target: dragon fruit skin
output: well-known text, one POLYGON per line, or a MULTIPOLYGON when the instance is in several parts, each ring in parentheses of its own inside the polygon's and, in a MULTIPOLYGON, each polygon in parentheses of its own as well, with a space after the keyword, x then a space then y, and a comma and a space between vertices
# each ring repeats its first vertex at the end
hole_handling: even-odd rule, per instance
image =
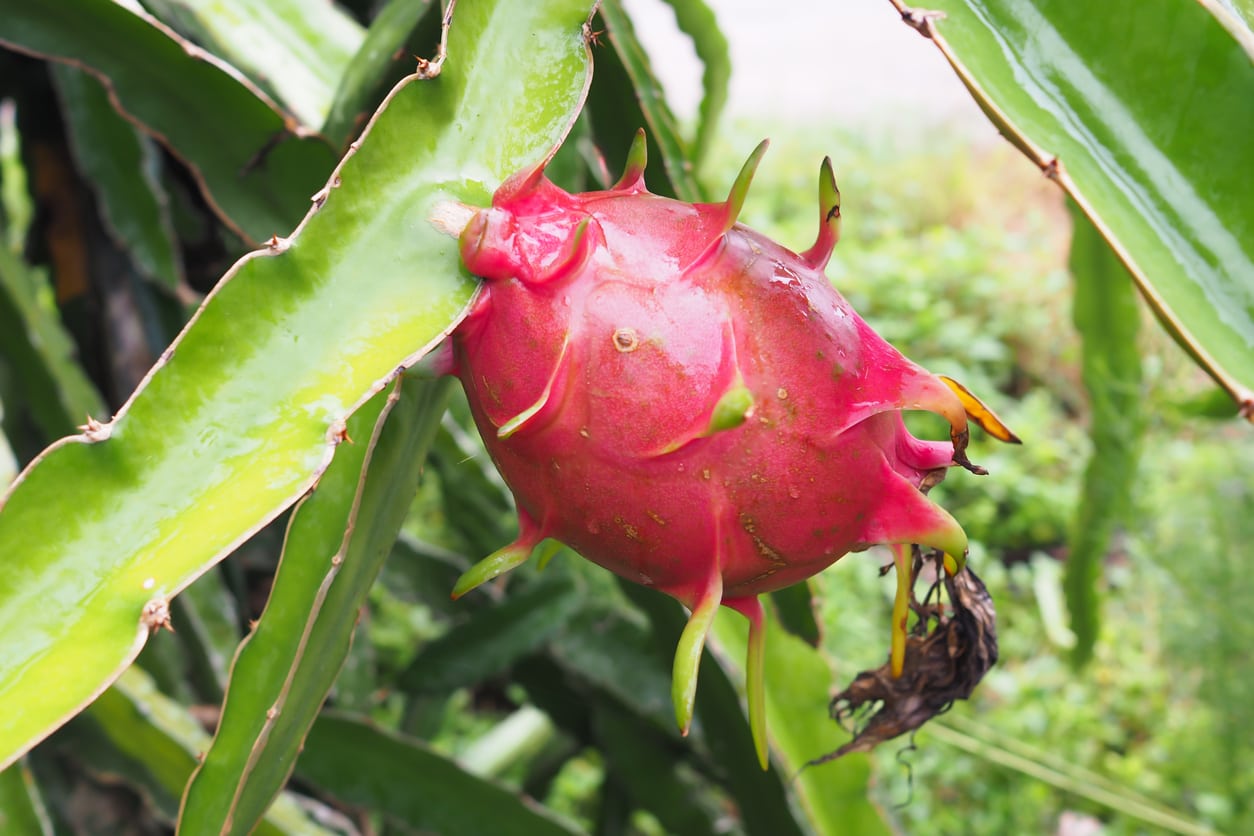
POLYGON ((952 571, 965 555, 968 540, 955 519, 921 493, 964 459, 970 394, 905 359, 858 316, 823 274, 839 233, 839 197, 828 160, 820 172, 820 224, 816 243, 800 256, 735 222, 765 143, 750 158, 724 204, 689 204, 651 194, 643 187, 644 145, 640 134, 622 179, 609 190, 569 195, 535 169, 507 181, 461 233, 462 261, 487 283, 452 340, 453 362, 488 450, 518 502, 520 537, 470 570, 455 588, 455 597, 519 564, 547 537, 627 579, 667 592, 693 611, 676 655, 674 695, 678 722, 685 732, 691 719, 697 667, 707 631, 720 602, 750 618, 749 713, 760 758, 766 765, 763 698, 762 611, 757 596, 813 576, 847 553, 878 544, 896 545, 899 591, 893 630, 893 670, 901 672, 912 543, 940 549, 952 571), (934 410, 950 422, 950 441, 917 440, 903 426, 902 409, 934 410))

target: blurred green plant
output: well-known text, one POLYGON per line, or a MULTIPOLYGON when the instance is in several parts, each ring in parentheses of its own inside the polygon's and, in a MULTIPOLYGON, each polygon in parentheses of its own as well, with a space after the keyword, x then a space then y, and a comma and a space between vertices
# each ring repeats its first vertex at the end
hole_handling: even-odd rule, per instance
MULTIPOLYGON (((675 120, 622 4, 609 0, 583 30, 592 1, 464 0, 444 41, 445 9, 426 0, 302 4, 0 0, 0 280, 0 485, 9 456, 22 465, 85 420, 87 432, 28 471, 0 515, 0 612, 8 652, 0 681, 0 825, 55 834, 81 825, 225 832, 401 832, 880 833, 895 825, 946 832, 1050 831, 1067 812, 1100 817, 1112 829, 1249 830, 1254 764, 1240 742, 1254 734, 1245 612, 1254 589, 1235 564, 1251 513, 1247 427, 1189 430, 1198 412, 1218 412, 1192 361, 1153 330, 1137 336, 1148 422, 1138 470, 1111 547, 1091 544, 1086 583, 1107 586, 1110 603, 1083 678, 1061 664, 1077 642, 1062 610, 1058 558, 1067 556, 1085 458, 1101 447, 1102 365, 1133 338, 1080 343, 1070 323, 1065 217, 1057 194, 1004 153, 825 132, 819 145, 781 130, 742 219, 788 243, 809 240, 813 163, 832 152, 846 201, 846 233, 828 274, 866 318, 913 357, 1005 399, 997 406, 1029 443, 1022 451, 972 445, 995 476, 937 488, 973 537, 973 558, 1001 606, 1002 663, 979 692, 907 755, 912 781, 890 751, 796 772, 847 736, 821 717, 832 659, 840 680, 878 663, 888 598, 873 556, 851 557, 815 583, 822 646, 802 616, 809 594, 780 601, 775 657, 796 675, 772 686, 775 771, 757 770, 737 690, 744 674, 719 653, 706 660, 693 735, 680 740, 669 717, 669 657, 683 617, 673 605, 568 557, 475 600, 447 600, 459 572, 512 537, 510 498, 472 432, 459 394, 397 374, 453 323, 473 286, 425 217, 435 194, 483 203, 500 179, 566 139, 548 171, 568 188, 592 187, 619 167, 636 127, 649 126, 652 190, 698 199, 704 177, 722 185, 765 126, 719 133, 730 63, 713 15, 701 0, 671 2, 704 65, 705 98, 693 127, 675 120), (597 71, 587 91, 585 40, 595 34, 597 71), (415 68, 411 55, 427 55, 426 76, 389 91, 415 68), (92 422, 127 404, 127 420, 92 422), (369 133, 335 164, 374 113, 369 133), (172 352, 169 343, 209 297, 172 352), (198 527, 165 528, 172 514, 198 527)), ((1084 206, 1174 335, 1239 400, 1249 398, 1248 319, 1251 149, 1214 138, 1242 134, 1252 93, 1249 22, 1214 6, 1088 9, 1081 27, 1063 2, 954 2, 941 23, 912 12, 903 18, 940 44, 999 128, 1084 206), (1134 102, 1150 86, 1166 105, 1113 125, 1103 95, 1134 102), (1183 181, 1214 210, 1184 217, 1158 198, 1183 181), (1134 16, 1148 28, 1139 39, 1102 36, 1134 16), (1195 99, 1179 99, 1194 64, 1208 81, 1195 99), (1051 38, 1023 40, 1025 8, 1051 38), (1142 60, 1158 32, 1179 48, 1142 60)), ((719 625, 722 647, 743 641, 734 624, 719 625)))

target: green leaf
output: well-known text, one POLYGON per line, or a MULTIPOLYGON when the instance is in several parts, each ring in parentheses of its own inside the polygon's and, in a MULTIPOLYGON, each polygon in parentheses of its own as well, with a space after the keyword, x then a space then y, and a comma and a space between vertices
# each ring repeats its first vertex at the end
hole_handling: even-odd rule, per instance
POLYGON ((497 723, 487 732, 469 742, 460 752, 458 758, 461 765, 469 772, 479 777, 494 778, 501 776, 517 764, 525 763, 533 758, 555 739, 555 727, 550 718, 542 711, 532 706, 524 706, 497 723))
POLYGON ((1203 4, 1244 47, 1248 53, 1254 56, 1254 0, 1217 0, 1203 4))
MULTIPOLYGON (((766 683, 767 723, 776 769, 794 778, 791 787, 812 831, 824 834, 874 834, 890 832, 879 811, 867 800, 870 771, 868 756, 861 754, 848 755, 835 762, 809 767, 805 764, 839 748, 850 736, 831 719, 828 704, 833 689, 832 668, 822 651, 784 630, 769 606, 766 627, 766 683)), ((729 660, 729 667, 746 656, 748 624, 740 615, 723 611, 716 620, 713 635, 729 660)))
POLYGON ((512 592, 502 603, 478 610, 470 619, 424 647, 398 679, 398 687, 412 693, 438 694, 474 684, 506 669, 521 657, 535 651, 566 625, 582 601, 573 582, 555 571, 533 582, 526 589, 512 592))
MULTIPOLYGON (((45 271, 30 267, 5 248, 0 247, 0 357, 10 368, 21 396, 19 403, 26 409, 48 439, 71 432, 90 416, 102 415, 104 408, 101 398, 76 361, 73 341, 63 325, 45 271)), ((17 405, 9 404, 10 412, 17 405)))
POLYGON ((79 69, 66 65, 55 65, 50 68, 61 103, 68 135, 79 172, 91 183, 103 218, 116 244, 125 250, 144 275, 172 290, 179 284, 182 274, 173 227, 168 211, 168 199, 158 178, 159 157, 154 143, 119 115, 108 98, 108 91, 98 79, 79 69))
POLYGON ((475 776, 417 740, 386 731, 348 717, 327 713, 319 718, 310 733, 297 766, 297 774, 347 804, 378 810, 414 829, 443 836, 567 836, 576 832, 540 807, 527 802, 496 784, 475 776))
POLYGON ((370 100, 380 82, 397 63, 402 63, 407 71, 413 67, 413 57, 408 55, 397 56, 397 52, 410 38, 427 15, 439 18, 439 4, 426 0, 389 0, 371 23, 360 46, 340 77, 321 133, 337 146, 357 131, 357 123, 372 107, 370 100))
POLYGON ((1126 270, 1088 219, 1072 205, 1073 231, 1070 264, 1074 285, 1073 319, 1082 339, 1082 372, 1091 410, 1089 433, 1093 443, 1070 539, 1064 586, 1075 644, 1071 657, 1078 666, 1090 660, 1098 634, 1099 608, 1098 583, 1114 525, 1126 515, 1136 474, 1143 421, 1140 353, 1136 338, 1141 317, 1135 292, 1126 270))
POLYGON ((17 461, 7 437, 3 430, 2 421, 4 413, 2 403, 0 403, 0 492, 4 491, 16 476, 18 471, 17 461))
POLYGON ((174 618, 179 624, 178 637, 182 646, 181 651, 192 671, 192 678, 201 693, 214 702, 220 702, 225 692, 231 660, 240 639, 238 627, 240 620, 235 601, 227 588, 221 571, 215 570, 206 573, 185 589, 174 602, 174 618))
POLYGON ((1076 799, 1082 799, 1107 811, 1107 815, 1118 813, 1155 829, 1150 831, 1129 821, 1124 827, 1133 832, 1164 832, 1197 836, 1208 836, 1217 832, 1205 820, 1194 820, 1164 805, 1159 799, 1145 796, 1135 791, 1124 781, 1116 780, 1059 757, 1054 746, 1042 749, 1012 735, 963 717, 957 712, 945 718, 933 720, 919 730, 919 746, 930 748, 934 742, 944 743, 989 763, 1021 773, 1040 786, 1051 786, 1076 799))
POLYGON ((715 15, 703 0, 666 0, 675 13, 678 28, 691 38, 697 56, 703 65, 702 85, 705 90, 699 107, 697 131, 692 146, 692 160, 698 168, 708 152, 717 129, 719 118, 726 104, 732 68, 728 42, 720 30, 715 15))
POLYGON ((317 488, 294 512, 270 599, 257 627, 241 648, 231 670, 232 679, 215 739, 187 792, 181 817, 182 833, 248 833, 287 780, 303 740, 346 659, 361 607, 403 520, 416 489, 426 451, 442 414, 450 380, 428 383, 409 380, 386 395, 378 394, 349 420, 348 433, 361 440, 339 454, 319 480, 317 488))
MULTIPOLYGON (((778 769, 761 770, 747 720, 739 695, 723 668, 708 651, 702 658, 696 695, 696 722, 711 765, 720 771, 729 794, 738 802, 746 831, 754 836, 779 836, 804 833, 803 828, 793 814, 788 796, 788 784, 793 776, 778 769)), ((620 584, 633 603, 647 613, 653 626, 655 652, 666 656, 667 665, 686 622, 686 614, 681 606, 655 591, 624 582, 620 584)))
MULTIPOLYGON (((0 100, 0 224, 3 228, 0 244, 15 254, 20 253, 24 245, 33 212, 33 208, 28 189, 28 179, 21 159, 16 124, 16 105, 11 99, 0 100)), ((0 61, 0 71, 6 71, 13 61, 0 61)))
MULTIPOLYGON (((208 743, 208 735, 186 708, 160 693, 150 678, 136 667, 122 675, 113 687, 103 693, 86 714, 66 730, 76 746, 91 759, 112 758, 109 764, 96 760, 98 765, 117 770, 165 807, 166 814, 172 816, 183 788, 208 743), (109 753, 101 753, 96 743, 106 743, 113 750, 109 753), (87 725, 95 731, 84 734, 87 725)), ((263 834, 302 833, 324 833, 321 829, 305 815, 292 797, 284 796, 275 805, 256 831, 263 834)))
POLYGON ((433 448, 432 467, 438 476, 444 501, 444 512, 450 527, 464 534, 468 548, 476 552, 475 558, 492 552, 516 535, 516 516, 508 492, 478 439, 452 420, 446 419, 444 429, 433 448))
POLYGON ((605 36, 613 50, 603 49, 598 54, 598 77, 589 106, 597 142, 603 149, 614 180, 626 159, 627 151, 638 129, 646 128, 649 158, 656 164, 660 163, 668 182, 649 181, 649 186, 655 193, 672 195, 686 201, 699 201, 703 199, 702 191, 694 175, 690 154, 675 117, 667 104, 661 84, 653 73, 648 56, 636 35, 630 19, 619 0, 606 0, 601 4, 600 15, 606 29, 605 36))
POLYGON ((0 0, 0 43, 18 51, 79 65, 105 81, 123 114, 166 144, 191 169, 204 189, 210 204, 238 234, 254 242, 289 233, 309 208, 308 200, 323 183, 335 162, 329 145, 317 138, 292 136, 281 112, 258 89, 240 77, 238 72, 181 38, 146 13, 118 3, 80 0, 35 5, 24 0, 0 0))
POLYGON ((718 812, 701 803, 701 797, 685 777, 683 752, 679 745, 650 724, 644 723, 622 707, 607 700, 598 700, 593 705, 592 727, 600 749, 613 755, 606 761, 607 772, 637 808, 649 810, 669 833, 698 836, 723 832, 717 823, 718 812))
MULTIPOLYGON (((393 545, 390 559, 385 563, 380 581, 388 592, 407 604, 419 604, 442 618, 465 614, 468 601, 453 601, 449 593, 458 578, 471 564, 470 558, 417 540, 403 531, 393 545)), ((429 452, 427 464, 429 468, 431 455, 429 452)))
POLYGON ((770 593, 770 600, 774 607, 781 628, 804 641, 813 647, 819 646, 822 638, 822 628, 816 616, 813 583, 807 580, 770 593))
POLYGON ((145 0, 145 6, 188 38, 226 60, 275 97, 308 129, 319 130, 328 115, 335 89, 366 35, 360 25, 334 3, 300 0, 145 0))
POLYGON ((647 718, 658 728, 678 739, 670 693, 670 658, 661 656, 647 626, 630 617, 631 610, 607 604, 601 607, 588 606, 569 621, 565 630, 553 640, 550 656, 565 671, 626 705, 639 717, 647 718))
POLYGON ((939 0, 928 7, 944 13, 944 19, 906 10, 899 0, 892 0, 908 22, 931 36, 1000 131, 1069 192, 1123 261, 1158 316, 1200 363, 1254 418, 1254 202, 1249 199, 1248 184, 1254 181, 1254 144, 1236 138, 1254 136, 1254 39, 1233 37, 1242 27, 1224 15, 1230 29, 1203 4, 1173 0, 1123 0, 1095 5, 1059 0, 939 0))
POLYGON ((309 489, 329 461, 347 415, 441 339, 464 310, 475 286, 461 271, 456 243, 430 222, 435 206, 453 200, 484 204, 503 178, 549 153, 567 131, 587 86, 588 61, 581 27, 589 10, 587 0, 500 0, 460 6, 441 76, 431 81, 408 80, 393 92, 356 152, 345 158, 297 234, 237 263, 116 419, 48 449, 20 479, 0 513, 0 546, 11 581, 0 589, 0 633, 9 638, 0 665, 0 764, 7 764, 85 704, 133 659, 148 635, 143 613, 162 604, 309 489))
POLYGON ((34 777, 25 761, 20 761, 0 772, 0 832, 24 836, 51 836, 54 832, 53 825, 34 777))

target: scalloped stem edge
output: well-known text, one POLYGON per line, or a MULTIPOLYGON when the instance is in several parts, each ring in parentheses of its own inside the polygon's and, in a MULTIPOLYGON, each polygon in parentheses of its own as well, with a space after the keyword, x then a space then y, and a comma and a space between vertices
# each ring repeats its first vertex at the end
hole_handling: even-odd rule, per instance
POLYGON ((1003 136, 1033 162, 1047 178, 1058 184, 1075 202, 1092 223, 1131 275, 1138 288, 1157 316, 1185 345, 1204 369, 1238 404, 1240 416, 1254 424, 1254 390, 1247 387, 1226 371, 1177 319, 1126 248, 1068 175, 1060 159, 1032 142, 993 101, 959 59, 944 37, 938 32, 935 21, 944 17, 943 13, 910 7, 900 0, 888 0, 898 12, 902 21, 936 46, 981 109, 1003 136))

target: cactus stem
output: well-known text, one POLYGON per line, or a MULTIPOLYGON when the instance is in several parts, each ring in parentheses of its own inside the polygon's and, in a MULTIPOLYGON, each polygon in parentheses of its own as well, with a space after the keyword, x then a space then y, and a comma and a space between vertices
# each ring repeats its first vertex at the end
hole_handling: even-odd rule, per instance
POLYGON ((683 736, 687 736, 692 722, 699 668, 706 639, 722 597, 722 579, 720 571, 716 565, 691 608, 691 615, 678 643, 673 665, 672 695, 677 723, 683 736))
POLYGON ((647 144, 646 135, 644 129, 639 129, 633 139, 622 176, 610 189, 616 191, 635 191, 643 188, 643 177, 647 164, 647 144))
POLYGON ((819 231, 815 242, 810 249, 800 255, 808 264, 816 269, 821 270, 826 266, 835 247, 839 240, 841 227, 840 193, 835 181, 831 159, 827 156, 820 167, 819 186, 819 231))

